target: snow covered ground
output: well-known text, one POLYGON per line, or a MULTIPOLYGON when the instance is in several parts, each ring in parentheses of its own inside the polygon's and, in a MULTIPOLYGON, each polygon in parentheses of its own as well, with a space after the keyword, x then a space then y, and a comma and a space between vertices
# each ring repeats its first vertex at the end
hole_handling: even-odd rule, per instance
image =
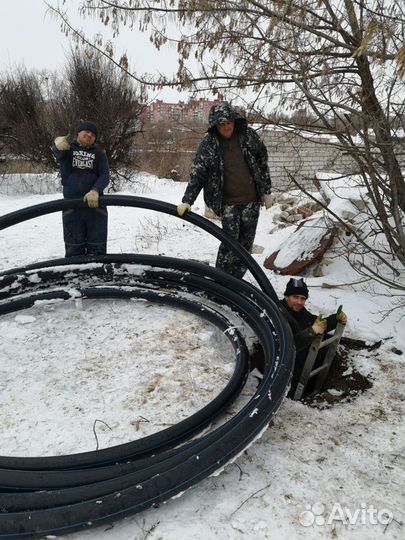
MULTIPOLYGON (((405 530, 405 392, 404 363, 405 339, 403 311, 397 310, 382 316, 393 305, 389 296, 369 290, 345 260, 335 255, 321 277, 308 277, 310 311, 330 314, 342 303, 349 319, 345 335, 371 344, 381 341, 379 348, 349 351, 349 365, 372 380, 371 389, 322 409, 286 399, 266 433, 219 475, 207 478, 187 491, 183 496, 112 525, 69 535, 70 540, 188 540, 235 539, 314 540, 328 538, 371 540, 403 538, 405 530)), ((156 431, 188 415, 212 399, 223 386, 233 369, 230 347, 217 330, 199 318, 172 308, 125 300, 69 302, 39 306, 0 318, 0 412, 3 455, 46 455, 81 451, 112 445, 156 431)), ((109 252, 146 252, 214 263, 218 241, 180 219, 139 209, 109 207, 109 252)), ((64 255, 60 215, 51 214, 0 232, 0 270, 64 255)), ((275 228, 277 208, 262 210, 255 244, 265 249, 254 256, 259 263, 286 241, 293 228, 275 228)), ((141 174, 129 192, 178 204, 185 185, 141 174)), ((31 205, 60 198, 56 193, 16 194, 9 188, 0 195, 0 215, 31 205)), ((282 296, 288 278, 266 271, 277 293, 282 296)), ((200 196, 192 210, 203 215, 204 206, 200 196)), ((24 178, 23 187, 40 181, 36 176, 24 178)), ((48 178, 45 186, 56 186, 55 177, 48 178)))

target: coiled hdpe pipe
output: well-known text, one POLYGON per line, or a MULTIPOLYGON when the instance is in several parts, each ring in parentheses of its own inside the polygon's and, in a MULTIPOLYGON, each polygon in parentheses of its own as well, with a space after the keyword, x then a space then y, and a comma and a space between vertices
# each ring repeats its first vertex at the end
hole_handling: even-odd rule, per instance
MULTIPOLYGON (((258 283, 257 287, 208 265, 177 258, 140 254, 110 254, 94 257, 76 257, 46 261, 0 272, 0 315, 31 307, 39 300, 70 299, 72 295, 101 300, 108 298, 137 298, 168 305, 197 314, 214 324, 228 337, 235 353, 235 370, 225 387, 209 404, 176 425, 138 440, 99 450, 62 456, 38 457, 0 456, 0 539, 29 538, 64 534, 87 527, 105 524, 135 513, 173 497, 224 466, 238 455, 264 430, 279 407, 288 389, 294 362, 294 347, 290 329, 278 307, 278 300, 274 290, 263 271, 246 250, 213 223, 191 212, 181 218, 204 230, 229 246, 243 261, 258 283), (222 310, 226 305, 253 330, 263 351, 264 363, 263 378, 249 401, 228 420, 202 435, 198 435, 235 400, 248 378, 249 361, 246 343, 222 310)), ((0 230, 43 215, 82 206, 82 201, 64 199, 32 206, 0 217, 0 230)), ((101 206, 127 206, 152 210, 177 216, 176 207, 164 202, 140 197, 115 195, 100 197, 101 206)))

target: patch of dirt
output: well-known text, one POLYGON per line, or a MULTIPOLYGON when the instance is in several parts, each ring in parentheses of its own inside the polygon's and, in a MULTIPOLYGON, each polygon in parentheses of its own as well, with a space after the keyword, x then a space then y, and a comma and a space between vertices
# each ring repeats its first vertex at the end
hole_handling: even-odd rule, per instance
POLYGON ((342 338, 340 345, 327 378, 322 392, 313 396, 308 396, 303 399, 303 402, 311 406, 322 407, 329 407, 343 400, 350 401, 355 398, 358 394, 363 392, 372 387, 372 383, 370 379, 355 370, 350 360, 350 350, 365 350, 372 351, 380 347, 381 342, 376 343, 369 346, 364 342, 347 338, 342 338))
MULTIPOLYGON (((356 398, 358 394, 363 392, 372 387, 372 381, 368 378, 354 369, 350 356, 350 351, 361 350, 373 351, 381 347, 381 341, 368 345, 363 341, 343 337, 341 341, 333 363, 327 378, 322 392, 312 396, 306 395, 302 400, 305 404, 319 408, 324 408, 329 407, 343 400, 350 401, 356 398)), ((264 367, 263 351, 260 345, 254 344, 253 351, 250 352, 251 372, 256 368, 262 374, 264 367)), ((311 380, 307 387, 310 394, 311 384, 311 380)))

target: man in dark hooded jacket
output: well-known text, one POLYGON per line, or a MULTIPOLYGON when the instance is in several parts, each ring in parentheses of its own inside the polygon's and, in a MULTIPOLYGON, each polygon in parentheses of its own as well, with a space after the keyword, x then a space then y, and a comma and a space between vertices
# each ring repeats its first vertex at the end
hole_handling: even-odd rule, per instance
MULTIPOLYGON (((221 103, 212 107, 209 116, 207 133, 200 144, 193 163, 189 182, 185 191, 181 204, 177 207, 179 216, 190 210, 199 193, 203 189, 205 204, 221 218, 223 230, 239 242, 250 253, 256 232, 261 202, 268 208, 272 205, 271 184, 268 166, 268 158, 266 146, 252 128, 248 127, 246 119, 241 116, 229 104, 221 103)), ((218 251, 216 266, 241 279, 246 271, 246 267, 235 253, 222 243, 218 251)))
POLYGON ((304 307, 309 294, 307 285, 302 278, 291 278, 287 284, 283 299, 280 303, 280 308, 290 325, 294 338, 296 352, 295 365, 290 390, 288 396, 293 397, 302 373, 310 346, 312 342, 317 336, 322 335, 335 329, 338 322, 345 325, 347 322, 347 316, 342 310, 325 318, 312 314, 304 307))
POLYGON ((108 217, 107 208, 99 206, 99 196, 107 186, 109 182, 109 166, 105 152, 95 143, 98 135, 97 127, 93 122, 85 121, 78 126, 76 140, 61 136, 56 138, 52 147, 53 154, 59 164, 63 189, 63 197, 69 199, 82 198, 88 207, 70 209, 63 212, 63 226, 66 257, 81 255, 97 255, 106 253, 108 217))

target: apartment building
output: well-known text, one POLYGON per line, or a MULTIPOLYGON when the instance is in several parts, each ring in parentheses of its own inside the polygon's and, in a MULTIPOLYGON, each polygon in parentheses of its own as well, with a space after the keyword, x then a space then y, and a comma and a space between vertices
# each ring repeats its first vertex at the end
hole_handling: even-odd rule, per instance
POLYGON ((205 122, 208 118, 209 111, 213 105, 218 104, 219 100, 210 100, 202 98, 196 100, 191 99, 187 102, 181 101, 177 103, 170 103, 159 100, 156 101, 147 106, 147 119, 152 122, 167 121, 173 120, 178 122, 182 122, 186 121, 190 122, 197 121, 205 122))

